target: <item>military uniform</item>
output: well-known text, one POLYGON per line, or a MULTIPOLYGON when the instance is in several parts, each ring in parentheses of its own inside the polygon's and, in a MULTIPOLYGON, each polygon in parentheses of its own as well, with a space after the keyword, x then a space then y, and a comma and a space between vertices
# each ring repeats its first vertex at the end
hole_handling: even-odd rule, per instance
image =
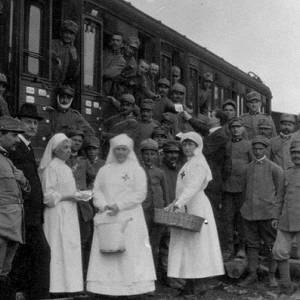
MULTIPOLYGON (((79 58, 76 47, 70 44, 65 44, 61 39, 57 39, 52 41, 52 47, 51 52, 53 65, 52 63, 52 79, 58 84, 74 84, 74 82, 77 78, 79 74, 80 69, 79 58)), ((62 31, 66 30, 70 31, 76 35, 78 31, 78 25, 74 22, 70 20, 65 20, 62 25, 62 31)))
MULTIPOLYGON (((0 208, 0 220, 1 218, 0 227, 0 299, 9 299, 10 288, 7 277, 11 270, 13 260, 17 250, 19 243, 24 243, 23 216, 23 205, 22 190, 26 192, 30 192, 30 187, 28 181, 24 179, 25 184, 22 184, 16 179, 15 174, 19 171, 13 164, 9 158, 7 150, 0 146, 0 208)), ((19 121, 7 116, 0 117, 0 130, 10 131, 18 133, 22 133, 23 131, 22 127, 19 121)))
MULTIPOLYGON (((278 262, 280 277, 283 288, 291 289, 291 282, 289 265, 289 261, 293 240, 296 238, 298 254, 300 250, 300 223, 299 219, 300 213, 300 205, 299 201, 300 193, 300 165, 295 165, 285 170, 285 192, 281 209, 276 240, 274 244, 273 251, 274 257, 278 262)), ((294 139, 291 144, 291 151, 300 151, 300 139, 294 139)))
MULTIPOLYGON (((253 113, 249 112, 250 113, 246 113, 241 116, 242 121, 247 132, 248 137, 250 140, 254 137, 258 135, 259 135, 259 130, 258 126, 260 122, 264 122, 264 119, 268 121, 271 127, 272 133, 272 137, 276 136, 277 135, 275 126, 271 116, 258 112, 253 113)), ((260 101, 261 103, 261 97, 257 92, 253 91, 249 93, 248 93, 246 97, 246 101, 249 102, 256 100, 260 101)))
MULTIPOLYGON (((272 225, 272 221, 279 218, 281 200, 283 188, 283 170, 264 156, 260 160, 255 159, 247 166, 245 177, 245 199, 241 209, 241 213, 244 219, 245 237, 247 246, 248 264, 250 273, 246 279, 251 284, 257 277, 256 273, 258 266, 258 258, 261 241, 263 239, 268 254, 268 258, 270 262, 269 272, 270 278, 274 278, 274 274, 276 270, 271 251, 276 237, 276 231, 272 225)), ((252 145, 258 143, 267 147, 269 143, 265 137, 261 136, 257 136, 252 141, 252 145)))
MULTIPOLYGON (((165 229, 164 227, 158 224, 154 223, 154 209, 166 207, 169 202, 168 190, 166 177, 164 171, 157 167, 153 165, 149 166, 144 165, 144 169, 146 173, 148 182, 148 187, 146 199, 143 203, 143 207, 148 228, 150 241, 152 248, 156 269, 158 269, 158 258, 160 250, 160 244, 162 237, 163 232, 165 229)), ((141 143, 140 148, 141 152, 147 150, 151 150, 158 151, 158 143, 151 139, 146 139, 141 143)))
POLYGON ((61 132, 67 134, 70 130, 79 129, 83 131, 86 139, 89 136, 95 135, 95 131, 94 130, 84 118, 77 110, 70 108, 67 110, 62 110, 58 108, 58 109, 49 110, 51 129, 51 135, 61 132))
MULTIPOLYGON (((2 95, 0 95, 0 116, 10 116, 10 114, 7 102, 6 101, 2 95)), ((0 73, 0 83, 6 86, 7 88, 7 84, 8 84, 6 75, 2 73, 0 73)))
MULTIPOLYGON (((234 254, 234 233, 236 229, 238 233, 238 243, 241 250, 244 246, 244 234, 242 216, 241 218, 240 210, 243 203, 243 192, 245 175, 245 171, 252 158, 251 143, 241 137, 233 137, 229 142, 228 140, 226 147, 223 177, 224 178, 223 189, 223 202, 222 200, 223 214, 224 228, 225 244, 225 248, 230 251, 231 254, 234 254)), ((237 119, 232 121, 231 126, 242 126, 242 123, 237 119)))

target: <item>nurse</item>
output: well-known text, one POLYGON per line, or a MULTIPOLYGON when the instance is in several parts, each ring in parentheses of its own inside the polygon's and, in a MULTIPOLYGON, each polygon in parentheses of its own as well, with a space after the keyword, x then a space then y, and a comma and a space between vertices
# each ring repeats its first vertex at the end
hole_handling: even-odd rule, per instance
POLYGON ((168 277, 181 278, 187 279, 187 283, 185 289, 181 292, 184 294, 194 294, 194 279, 210 277, 224 274, 223 264, 218 235, 213 213, 210 202, 204 192, 207 185, 212 178, 210 169, 202 152, 203 145, 201 136, 195 132, 188 132, 181 135, 182 148, 187 160, 181 169, 178 174, 176 188, 176 199, 167 208, 168 210, 179 211, 185 211, 189 214, 200 216, 207 220, 202 226, 200 232, 193 232, 181 229, 171 228, 168 262, 168 277))
POLYGON ((99 171, 94 183, 94 204, 98 211, 94 219, 95 226, 87 279, 87 290, 95 294, 111 296, 125 296, 140 295, 154 291, 156 277, 151 248, 149 242, 148 232, 141 203, 146 199, 147 181, 145 173, 139 164, 136 156, 133 150, 133 141, 125 134, 120 134, 110 140, 110 148, 106 163, 99 171), (125 220, 131 220, 124 231, 125 239, 125 251, 118 253, 102 253, 100 248, 98 235, 97 231, 99 226, 105 222, 115 221, 116 222, 121 222, 125 220))
POLYGON ((79 225, 76 200, 83 200, 76 192, 76 186, 72 171, 65 162, 69 157, 71 153, 71 142, 64 134, 58 133, 51 138, 48 143, 40 163, 39 170, 43 191, 45 208, 44 215, 44 231, 51 250, 50 271, 50 293, 61 294, 79 292, 83 290, 82 263, 79 225))

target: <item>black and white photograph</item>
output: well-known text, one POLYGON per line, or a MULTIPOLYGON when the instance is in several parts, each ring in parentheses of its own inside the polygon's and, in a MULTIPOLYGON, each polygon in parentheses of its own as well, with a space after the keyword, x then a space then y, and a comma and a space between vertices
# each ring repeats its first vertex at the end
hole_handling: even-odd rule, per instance
POLYGON ((274 300, 300 300, 300 0, 0 0, 0 300, 274 300))

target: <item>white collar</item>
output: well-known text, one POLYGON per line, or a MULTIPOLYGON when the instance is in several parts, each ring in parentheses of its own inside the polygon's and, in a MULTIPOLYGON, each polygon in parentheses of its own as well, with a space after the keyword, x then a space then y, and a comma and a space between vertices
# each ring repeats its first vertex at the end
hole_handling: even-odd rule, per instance
POLYGON ((209 130, 209 135, 213 133, 219 129, 223 127, 220 126, 215 127, 211 128, 209 130))
POLYGON ((21 141, 22 141, 28 148, 31 142, 25 138, 22 134, 19 134, 18 136, 21 141))

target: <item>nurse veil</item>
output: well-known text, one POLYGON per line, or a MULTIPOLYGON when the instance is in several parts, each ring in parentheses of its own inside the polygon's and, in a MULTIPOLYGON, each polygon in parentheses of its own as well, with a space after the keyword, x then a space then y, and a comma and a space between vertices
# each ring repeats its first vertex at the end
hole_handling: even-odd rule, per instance
POLYGON ((98 294, 114 296, 121 296, 138 295, 154 291, 155 288, 154 281, 156 279, 154 266, 147 228, 141 203, 146 199, 147 183, 145 172, 139 164, 136 156, 133 150, 133 141, 126 134, 122 134, 115 137, 110 140, 110 148, 106 163, 99 171, 95 180, 94 187, 94 205, 99 210, 94 219, 95 227, 89 265, 87 280, 87 290, 93 293, 98 294), (119 254, 113 254, 109 255, 101 253, 99 243, 97 232, 97 228, 105 218, 118 219, 131 219, 124 233, 125 245, 126 251, 119 254), (111 211, 113 215, 109 216, 111 211))
POLYGON ((224 273, 222 257, 219 242, 217 230, 212 209, 209 201, 204 191, 209 182, 213 178, 208 164, 202 152, 203 144, 201 136, 195 132, 187 132, 180 135, 184 153, 187 157, 187 161, 178 174, 176 188, 176 198, 173 203, 168 207, 171 209, 182 209, 186 207, 187 213, 200 216, 207 220, 207 224, 204 224, 199 232, 191 232, 174 228, 171 229, 168 263, 168 276, 178 278, 193 279, 202 278, 220 275, 224 273), (196 145, 192 152, 188 142, 192 142, 196 145))

